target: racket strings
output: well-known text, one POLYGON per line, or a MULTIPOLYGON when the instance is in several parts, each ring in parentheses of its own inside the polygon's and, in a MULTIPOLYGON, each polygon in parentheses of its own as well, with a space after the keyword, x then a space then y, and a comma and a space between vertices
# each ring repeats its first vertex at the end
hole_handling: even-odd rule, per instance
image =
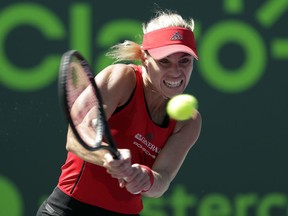
POLYGON ((69 69, 69 73, 66 74, 66 85, 67 97, 70 109, 73 105, 76 100, 77 99, 78 99, 81 94, 90 84, 89 80, 87 78, 83 69, 79 63, 81 63, 80 62, 74 59, 74 61, 70 62, 69 69))
POLYGON ((98 118, 92 120, 93 127, 94 127, 96 131, 95 138, 95 146, 100 146, 103 140, 104 128, 103 124, 100 118, 102 117, 99 114, 98 118))
POLYGON ((102 144, 103 132, 104 134, 101 118, 99 111, 99 106, 98 101, 91 85, 91 77, 87 76, 85 64, 83 66, 83 62, 75 58, 70 62, 68 73, 66 75, 66 81, 67 103, 69 107, 71 119, 77 132, 81 138, 85 143, 94 148, 99 146, 102 144))

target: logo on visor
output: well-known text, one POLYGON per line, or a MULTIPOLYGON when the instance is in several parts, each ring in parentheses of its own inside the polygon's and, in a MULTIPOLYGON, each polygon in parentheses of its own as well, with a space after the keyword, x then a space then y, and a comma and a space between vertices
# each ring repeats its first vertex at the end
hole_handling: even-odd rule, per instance
POLYGON ((179 40, 183 40, 183 36, 178 32, 176 32, 176 34, 175 32, 171 38, 172 41, 179 40))

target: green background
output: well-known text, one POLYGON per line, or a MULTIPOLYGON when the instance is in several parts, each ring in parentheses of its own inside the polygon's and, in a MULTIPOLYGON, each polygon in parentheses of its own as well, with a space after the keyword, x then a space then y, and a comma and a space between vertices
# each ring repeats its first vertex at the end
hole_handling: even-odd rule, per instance
POLYGON ((78 49, 86 56, 97 71, 109 64, 109 60, 104 57, 104 53, 114 44, 125 39, 141 41, 141 38, 134 36, 141 33, 141 23, 149 20, 156 8, 166 8, 178 11, 185 17, 195 18, 199 60, 195 66, 187 92, 195 95, 199 101, 199 108, 203 118, 203 130, 197 143, 192 149, 178 175, 165 195, 158 199, 145 199, 146 209, 142 212, 143 216, 288 216, 287 155, 288 87, 287 83, 288 49, 288 32, 287 23, 288 0, 251 1, 231 0, 214 1, 202 0, 114 1, 21 1, 1 0, 0 5, 0 173, 0 216, 26 216, 35 215, 40 203, 55 187, 60 173, 60 169, 66 158, 65 142, 67 126, 59 103, 57 91, 57 75, 61 54, 70 49, 78 49))

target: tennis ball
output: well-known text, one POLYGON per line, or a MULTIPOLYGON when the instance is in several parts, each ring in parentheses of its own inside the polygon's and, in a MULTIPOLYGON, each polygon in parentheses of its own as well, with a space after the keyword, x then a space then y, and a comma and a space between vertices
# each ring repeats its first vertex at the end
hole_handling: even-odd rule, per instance
POLYGON ((181 94, 173 97, 169 100, 166 109, 167 107, 167 112, 169 116, 173 119, 180 121, 187 120, 192 117, 193 118, 195 118, 197 113, 198 103, 197 99, 193 96, 189 94, 181 94))

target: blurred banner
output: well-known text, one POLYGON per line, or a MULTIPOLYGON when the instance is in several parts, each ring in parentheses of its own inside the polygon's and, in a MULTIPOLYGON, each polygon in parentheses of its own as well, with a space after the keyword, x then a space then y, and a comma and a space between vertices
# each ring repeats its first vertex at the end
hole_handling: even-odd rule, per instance
POLYGON ((272 0, 254 1, 232 0, 213 1, 203 0, 186 1, 182 0, 110 1, 31 1, 1 0, 0 6, 0 216, 30 216, 35 215, 39 205, 55 187, 60 173, 61 166, 66 158, 65 140, 67 126, 59 103, 57 89, 57 76, 61 55, 68 50, 76 49, 83 53, 97 72, 112 62, 104 56, 112 45, 127 39, 141 43, 142 23, 148 21, 157 9, 171 9, 181 13, 185 18, 195 18, 195 29, 199 54, 187 91, 199 99, 199 109, 203 118, 203 129, 197 144, 193 147, 171 187, 163 197, 156 199, 145 199, 145 209, 141 215, 148 216, 288 216, 288 179, 287 164, 288 140, 287 136, 288 108, 288 30, 287 26, 288 14, 288 0, 272 0))

